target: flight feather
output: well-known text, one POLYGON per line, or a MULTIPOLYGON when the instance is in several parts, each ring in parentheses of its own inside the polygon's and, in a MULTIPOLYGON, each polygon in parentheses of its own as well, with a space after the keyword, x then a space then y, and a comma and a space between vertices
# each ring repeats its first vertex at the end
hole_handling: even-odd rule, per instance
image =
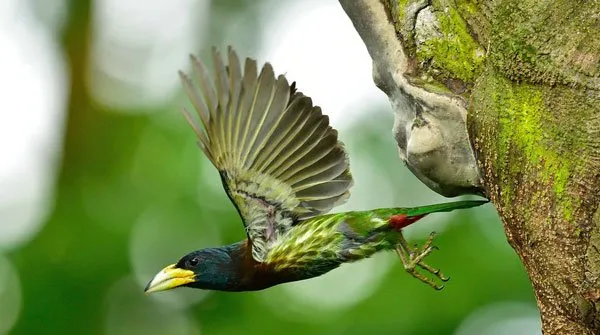
POLYGON ((195 81, 180 71, 182 82, 196 112, 196 118, 184 109, 184 114, 198 136, 199 146, 219 172, 226 192, 236 207, 241 217, 252 245, 252 257, 262 263, 270 247, 294 225, 307 219, 327 212, 347 199, 352 182, 347 155, 336 131, 330 127, 328 117, 322 114, 321 109, 313 105, 311 99, 295 89, 295 84, 290 85, 284 75, 275 76, 272 66, 268 62, 259 70, 255 60, 247 58, 242 69, 239 58, 230 46, 225 62, 216 48, 211 51, 215 74, 211 77, 207 68, 198 58, 191 56, 191 60, 195 81))

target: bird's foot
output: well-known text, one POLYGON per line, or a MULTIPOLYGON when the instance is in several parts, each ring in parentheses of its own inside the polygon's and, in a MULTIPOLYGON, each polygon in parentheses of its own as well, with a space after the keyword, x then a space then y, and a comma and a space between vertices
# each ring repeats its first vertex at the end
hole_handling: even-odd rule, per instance
POLYGON ((396 249, 406 271, 414 277, 437 290, 443 289, 444 285, 439 285, 432 279, 417 271, 417 267, 422 269, 431 274, 444 283, 450 279, 444 276, 439 269, 434 268, 424 262, 425 257, 431 253, 434 249, 438 249, 437 247, 432 245, 433 240, 435 236, 435 232, 432 232, 427 240, 420 248, 416 246, 412 248, 410 247, 402 234, 401 234, 399 243, 396 249))

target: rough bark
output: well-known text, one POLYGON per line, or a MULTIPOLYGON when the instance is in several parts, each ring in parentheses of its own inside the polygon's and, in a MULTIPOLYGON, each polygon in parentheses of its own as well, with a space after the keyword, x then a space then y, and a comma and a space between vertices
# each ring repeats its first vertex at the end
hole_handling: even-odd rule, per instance
MULTIPOLYGON (((472 148, 481 180, 471 183, 472 189, 479 190, 491 199, 503 221, 508 241, 520 257, 529 275, 541 314, 544 334, 600 334, 600 104, 600 1, 546 0, 340 0, 341 4, 366 44, 374 63, 374 81, 389 95, 398 115, 398 107, 388 92, 400 91, 410 98, 415 91, 426 104, 436 104, 437 99, 461 100, 465 109, 468 143, 457 141, 457 145, 472 148), (381 73, 388 72, 405 80, 381 80, 381 73)), ((458 129, 441 117, 437 127, 444 129, 458 129)), ((417 106, 405 105, 401 109, 414 108, 409 113, 418 114, 417 106)), ((427 172, 412 164, 417 176, 427 172)), ((446 179, 445 184, 461 183, 446 179)), ((467 193, 470 188, 464 188, 458 193, 467 193)), ((435 164, 446 164, 442 159, 435 164)))
MULTIPOLYGON (((398 145, 399 154, 410 170, 426 185, 435 191, 446 196, 454 196, 465 193, 481 194, 482 189, 473 151, 468 140, 466 125, 466 101, 460 95, 446 94, 446 90, 440 90, 433 86, 429 85, 416 75, 417 65, 407 56, 397 38, 393 25, 389 24, 388 15, 378 2, 354 1, 340 1, 352 20, 365 43, 373 60, 373 77, 377 86, 387 94, 395 112, 394 136, 398 145), (423 87, 416 83, 424 83, 423 87)), ((409 7, 414 16, 423 5, 409 7)))

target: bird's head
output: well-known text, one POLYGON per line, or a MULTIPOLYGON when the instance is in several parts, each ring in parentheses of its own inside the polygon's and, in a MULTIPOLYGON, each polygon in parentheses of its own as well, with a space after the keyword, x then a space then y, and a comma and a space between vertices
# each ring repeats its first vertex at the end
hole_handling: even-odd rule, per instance
POLYGON ((168 290, 180 287, 188 287, 204 289, 226 289, 232 278, 232 260, 227 249, 223 248, 210 248, 192 252, 184 256, 176 263, 167 266, 158 273, 154 277, 145 287, 145 293, 149 293, 168 290))

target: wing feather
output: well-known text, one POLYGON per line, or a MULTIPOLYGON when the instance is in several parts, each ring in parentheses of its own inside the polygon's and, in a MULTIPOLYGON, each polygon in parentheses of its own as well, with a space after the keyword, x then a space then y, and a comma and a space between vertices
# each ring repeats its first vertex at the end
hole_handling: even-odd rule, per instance
POLYGON ((210 76, 205 65, 195 57, 190 57, 197 85, 186 75, 180 72, 182 84, 196 111, 200 124, 184 109, 184 115, 198 136, 200 147, 220 173, 225 190, 239 212, 252 245, 252 255, 255 260, 262 261, 272 245, 294 225, 307 218, 325 213, 347 199, 352 182, 347 156, 342 143, 338 139, 337 132, 330 126, 328 117, 322 114, 321 109, 313 105, 312 100, 296 90, 295 82, 291 86, 284 75, 276 77, 271 64, 267 63, 259 71, 255 60, 246 58, 242 69, 237 55, 231 47, 227 51, 227 60, 223 61, 220 54, 216 49, 211 50, 215 76, 210 76))
POLYGON ((229 78, 228 85, 231 89, 230 96, 231 101, 227 109, 227 129, 229 129, 227 136, 227 147, 230 148, 233 157, 237 157, 239 153, 235 136, 236 132, 237 120, 239 113, 239 107, 242 94, 242 72, 237 54, 230 48, 228 51, 228 64, 229 78))
POLYGON ((296 175, 294 179, 290 179, 292 186, 297 192, 302 190, 328 181, 340 176, 345 169, 345 167, 339 164, 322 171, 307 171, 306 174, 300 174, 296 175))
POLYGON ((293 169, 297 166, 302 165, 304 159, 314 161, 315 157, 320 158, 323 153, 319 153, 317 145, 319 144, 318 140, 323 139, 328 128, 328 125, 325 120, 318 120, 316 124, 309 124, 309 127, 304 132, 311 135, 300 140, 301 142, 296 145, 295 148, 290 148, 290 154, 279 168, 278 171, 273 173, 273 175, 279 178, 286 179, 299 171, 293 169))
POLYGON ((264 161, 258 169, 268 174, 280 167, 280 166, 291 153, 289 149, 296 140, 303 137, 302 132, 304 125, 307 121, 310 110, 310 106, 308 105, 306 100, 298 100, 298 103, 289 105, 288 109, 296 111, 293 113, 286 113, 286 116, 290 116, 294 118, 289 124, 276 130, 275 133, 279 135, 272 142, 270 141, 268 148, 265 150, 264 161))

